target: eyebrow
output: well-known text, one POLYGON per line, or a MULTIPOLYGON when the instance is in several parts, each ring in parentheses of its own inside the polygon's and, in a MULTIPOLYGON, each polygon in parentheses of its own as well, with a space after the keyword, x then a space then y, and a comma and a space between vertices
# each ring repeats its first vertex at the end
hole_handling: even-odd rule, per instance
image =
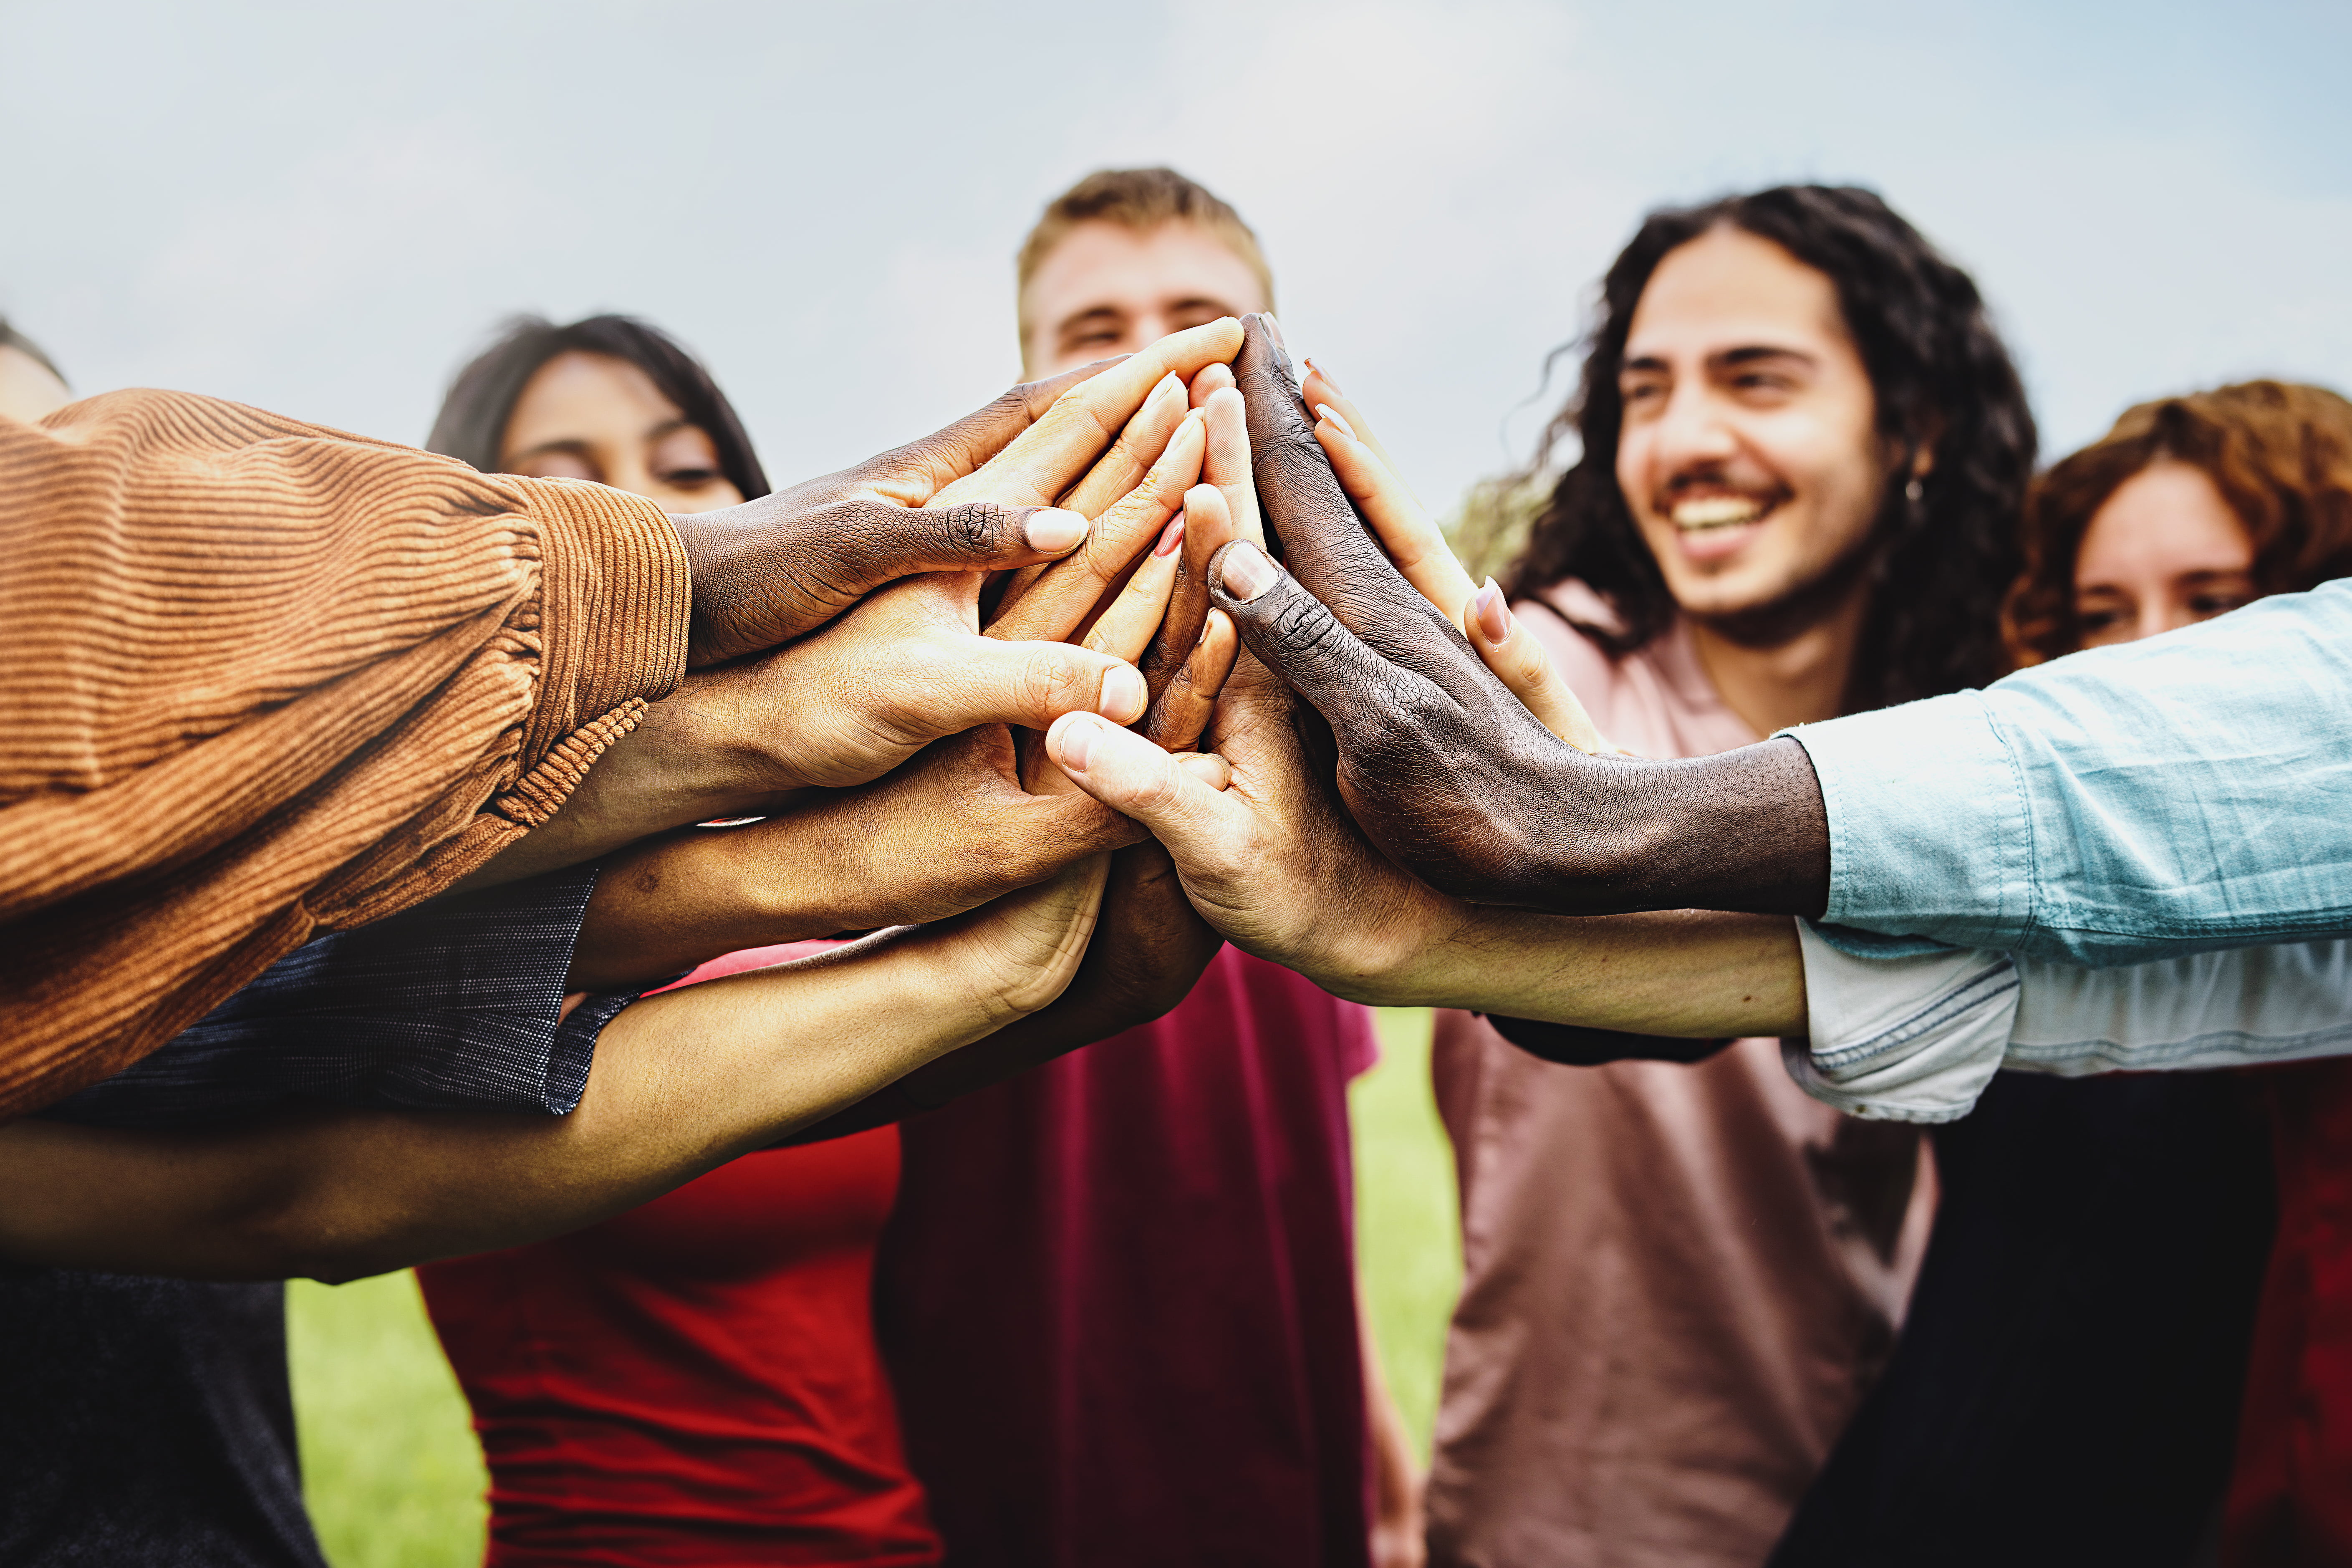
POLYGON ((1108 322, 1124 320, 1128 312, 1120 308, 1109 305, 1097 305, 1070 314, 1056 323, 1054 329, 1057 334, 1065 334, 1076 329, 1100 321, 1108 322))
POLYGON ((590 455, 590 443, 581 438, 568 437, 544 441, 513 453, 509 460, 519 462, 536 456, 558 452, 584 457, 590 455))
MULTIPOLYGON (((1749 344, 1721 351, 1706 356, 1706 364, 1710 371, 1719 372, 1743 365, 1780 359, 1793 360, 1810 366, 1818 363, 1816 356, 1795 348, 1765 344, 1749 344)), ((1665 360, 1653 354, 1624 361, 1620 373, 1664 371, 1669 368, 1665 360)))

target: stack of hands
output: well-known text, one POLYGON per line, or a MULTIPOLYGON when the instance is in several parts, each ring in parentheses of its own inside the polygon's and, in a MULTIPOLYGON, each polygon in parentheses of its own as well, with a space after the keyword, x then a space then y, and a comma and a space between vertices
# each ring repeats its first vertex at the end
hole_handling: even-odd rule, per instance
MULTIPOLYGON (((1599 742, 1531 637, 1517 636, 1496 589, 1471 584, 1351 405, 1318 373, 1299 387, 1269 320, 1205 323, 1129 357, 1015 391, 940 434, 848 471, 733 510, 677 520, 695 565, 695 672, 596 768, 563 812, 475 880, 505 879, 596 853, 607 855, 572 972, 580 991, 642 986, 732 950, 877 930, 873 950, 920 945, 994 1026, 1055 1005, 1069 1020, 1056 1038, 1097 1037, 1160 1014, 1184 995, 1224 936, 1351 996, 1373 997, 1432 949, 1452 902, 1381 852, 1348 816, 1395 836, 1394 795, 1418 790, 1486 825, 1475 787, 1400 775, 1377 744, 1333 757, 1269 662, 1350 732, 1357 711, 1402 717, 1387 680, 1412 666, 1372 668, 1323 603, 1272 564, 1259 504, 1265 496, 1291 566, 1351 616, 1408 633, 1428 674, 1514 720, 1519 744, 1565 751, 1546 722, 1588 749, 1599 742), (746 814, 761 820, 721 829, 691 825, 746 814)), ((970 1063, 943 1095, 1013 1065, 970 1063)))
POLYGON ((1793 742, 1749 749, 1763 760, 1642 763, 1609 752, 1492 583, 1473 587, 1354 406, 1319 371, 1299 384, 1266 318, 1204 323, 1131 356, 1014 391, 927 440, 745 506, 675 520, 693 573, 692 668, 684 685, 600 758, 562 809, 471 879, 477 887, 593 860, 602 865, 568 976, 572 993, 638 991, 732 951, 867 931, 821 954, 647 997, 602 1026, 585 1093, 569 1116, 334 1111, 140 1139, 37 1121, 16 1125, 0 1157, 15 1188, 0 1233, 13 1256, 65 1266, 212 1277, 344 1279, 563 1233, 637 1205, 752 1148, 838 1136, 931 1107, 1169 1011, 1226 940, 1359 1002, 1436 1005, 1708 1039, 1801 1027, 1802 998, 1790 922, 1693 910, 1802 910, 1827 863, 1810 771, 1793 742))
POLYGON ((677 521, 694 562, 697 671, 592 773, 565 810, 477 881, 606 855, 572 974, 580 991, 646 985, 731 950, 874 931, 823 962, 922 964, 934 1008, 931 1058, 866 1120, 939 1101, 1171 1008, 1225 939, 1358 1001, 1509 1003, 1484 983, 1530 939, 1525 918, 1695 904, 1691 874, 1643 830, 1675 806, 1675 764, 1633 763, 1610 751, 1492 583, 1473 584, 1356 408, 1320 371, 1298 381, 1269 318, 1203 324, 1133 356, 1015 391, 932 438, 748 506, 677 521), (687 825, 749 813, 761 820, 728 829, 687 825))

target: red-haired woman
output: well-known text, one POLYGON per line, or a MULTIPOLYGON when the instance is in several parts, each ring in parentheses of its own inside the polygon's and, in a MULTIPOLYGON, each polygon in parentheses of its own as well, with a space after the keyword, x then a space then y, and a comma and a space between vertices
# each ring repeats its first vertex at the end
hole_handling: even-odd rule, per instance
MULTIPOLYGON (((2329 1149, 2352 1147, 2352 1063, 2328 1059, 2236 1074, 2156 1073, 2069 1079, 2009 1070, 1994 1075, 1970 1114, 1937 1129, 1944 1200, 1900 1348, 1776 1550, 1773 1568, 1815 1568, 1951 1552, 1954 1561, 2189 1563, 2223 1516, 2230 1563, 2273 1564, 2352 1561, 2352 1167, 2329 1149), (2278 1226, 2270 1243, 2270 1166, 2275 1161, 2278 1226)), ((2141 405, 2035 483, 2023 519, 2026 567, 2004 606, 2005 637, 2019 665, 2170 632, 2276 593, 2300 592, 2352 572, 2352 403, 2321 389, 2261 382, 2141 405)), ((1840 1008, 1808 958, 1816 1052, 1840 1008)))
MULTIPOLYGON (((2126 412, 2106 437, 2055 466, 2037 487, 2028 516, 2028 569, 2007 605, 2008 632, 2021 663, 2035 663, 2082 647, 2133 640, 2213 616, 2269 594, 2299 592, 2352 574, 2352 401, 2321 388, 2262 381, 2141 405, 2126 412)), ((2224 1531, 2223 1561, 2234 1566, 2352 1562, 2352 1062, 2328 1059, 2267 1069, 2260 1077, 2271 1116, 2279 1221, 2258 1312, 2224 1531)))

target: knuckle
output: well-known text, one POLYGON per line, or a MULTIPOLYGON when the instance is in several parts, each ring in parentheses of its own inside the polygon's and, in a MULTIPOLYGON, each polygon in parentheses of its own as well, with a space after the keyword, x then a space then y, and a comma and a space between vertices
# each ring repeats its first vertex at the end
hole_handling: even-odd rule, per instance
POLYGON ((996 554, 1001 549, 1010 527, 1010 521, 1003 510, 986 502, 970 501, 922 512, 930 542, 935 545, 941 558, 951 560, 996 554))
POLYGON ((1024 711, 1036 715, 1052 715, 1090 705, 1084 699, 1083 689, 1090 684, 1091 667, 1078 665, 1074 657, 1078 651, 1057 645, 1039 644, 1024 651, 1013 674, 1014 689, 1024 711))
POLYGON ((1303 590, 1292 593, 1276 614, 1268 629, 1275 640, 1288 650, 1304 657, 1327 657, 1338 651, 1341 629, 1328 607, 1303 590))

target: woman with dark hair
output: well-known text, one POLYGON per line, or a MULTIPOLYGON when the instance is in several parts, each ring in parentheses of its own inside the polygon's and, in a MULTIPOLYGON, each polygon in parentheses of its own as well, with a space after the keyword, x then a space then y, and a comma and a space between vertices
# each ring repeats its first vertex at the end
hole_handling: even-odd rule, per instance
MULTIPOLYGON (((730 1563, 743 1561, 914 1565, 940 1560, 920 1487, 908 1468, 870 1308, 875 1252, 898 1183, 899 1133, 892 1122, 843 1138, 747 1155, 635 1210, 551 1241, 423 1266, 418 1272, 435 1323, 471 1404, 491 1474, 490 1563, 730 1563)), ((656 328, 608 314, 562 327, 523 317, 458 375, 434 426, 430 446, 486 470, 593 480, 649 496, 672 511, 705 510, 767 493, 767 481, 738 416, 702 366, 656 328)), ((695 971, 702 980, 794 957, 789 947, 735 953, 695 971)))
POLYGON ((703 366, 666 333, 629 317, 605 313, 560 327, 535 316, 516 316, 494 343, 464 368, 452 384, 425 445, 486 472, 580 479, 685 503, 670 509, 686 513, 765 496, 771 489, 740 418, 703 366))
MULTIPOLYGON (((2015 570, 2015 519, 2032 468, 2035 430, 2017 376, 1970 279, 1868 191, 1790 186, 1652 215, 1606 274, 1577 393, 1548 435, 1580 443, 1506 580, 1517 608, 1609 742, 1654 757, 1727 752, 1790 725, 1986 682, 2000 671, 1997 605, 2015 570)), ((1529 1056, 1473 1014, 1440 1014, 1433 1072, 1462 1176, 1466 1281, 1451 1331, 1429 1505, 1433 1563, 1754 1564, 1765 1556, 1893 1344, 1934 1201, 1916 1129, 1847 1119, 1795 1087, 1769 1037, 1669 1059, 1572 1066, 1529 1056)))

